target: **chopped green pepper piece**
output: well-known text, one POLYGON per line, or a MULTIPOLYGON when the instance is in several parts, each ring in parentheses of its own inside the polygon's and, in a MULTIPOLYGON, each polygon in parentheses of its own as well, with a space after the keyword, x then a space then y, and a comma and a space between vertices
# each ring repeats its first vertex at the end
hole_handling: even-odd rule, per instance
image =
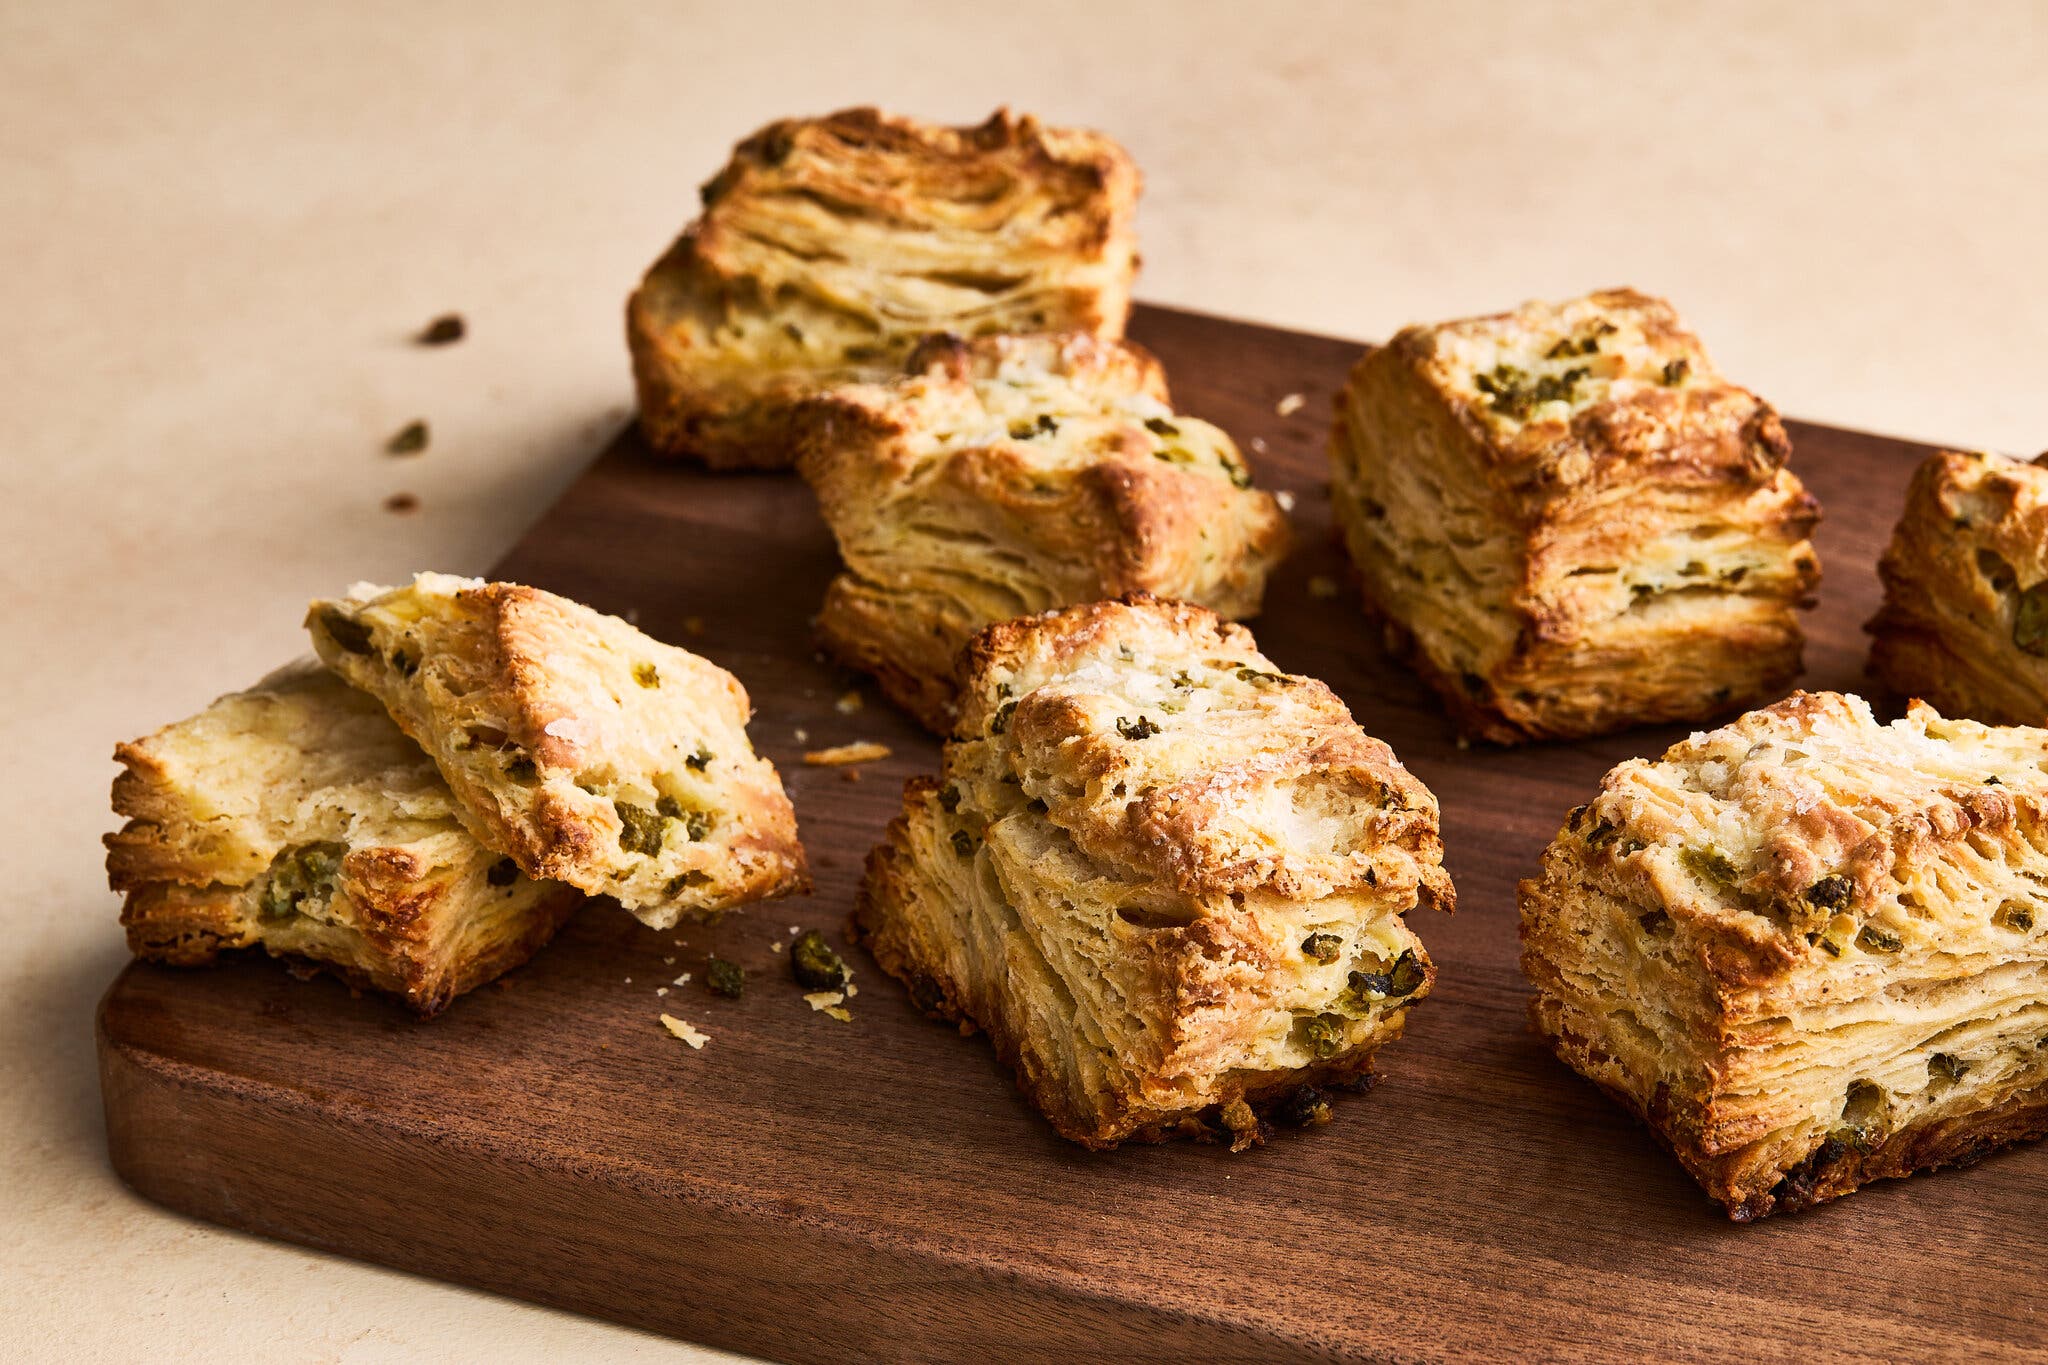
POLYGON ((842 959, 830 946, 819 931, 812 929, 801 934, 791 947, 790 958, 792 973, 797 982, 810 991, 844 990, 850 975, 842 959))

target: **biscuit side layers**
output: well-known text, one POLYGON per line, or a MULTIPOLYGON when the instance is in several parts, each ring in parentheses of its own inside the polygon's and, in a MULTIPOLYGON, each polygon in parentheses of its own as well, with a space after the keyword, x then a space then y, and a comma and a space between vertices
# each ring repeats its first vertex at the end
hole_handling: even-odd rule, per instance
POLYGON ((1994 455, 1941 452, 1926 459, 1914 475, 1900 521, 1878 568, 1886 590, 1883 604, 1870 624, 1870 670, 1893 694, 1924 699, 1943 713, 1994 723, 2039 725, 2048 718, 2048 469, 1994 455))
POLYGON ((363 588, 346 600, 314 602, 306 621, 316 650, 330 669, 381 701, 400 727, 427 751, 453 790, 465 823, 481 842, 509 856, 528 874, 562 881, 592 894, 609 894, 651 927, 666 928, 684 914, 704 913, 809 887, 792 808, 773 765, 755 754, 744 729, 751 712, 745 691, 730 673, 686 651, 654 640, 625 622, 531 587, 426 574, 402 589, 363 588))
POLYGON ((509 861, 472 840, 457 818, 453 798, 430 762, 374 703, 316 666, 284 670, 253 689, 222 698, 199 715, 119 748, 113 807, 129 822, 107 840, 109 881, 127 895, 122 917, 132 952, 144 959, 178 965, 208 964, 224 951, 260 946, 274 956, 400 997, 418 1013, 432 1016, 458 995, 527 960, 583 900, 572 888, 528 879, 509 861))
POLYGON ((1800 693, 1648 761, 1623 763, 1545 852, 1541 875, 1521 885, 1523 969, 1538 991, 1530 1016, 1559 1056, 1643 1118, 1704 1188, 1740 1222, 1836 1197, 1870 1180, 1975 1159, 1999 1143, 2040 1135, 2048 1067, 2048 875, 2048 730, 1992 729, 1918 708, 1904 721, 1880 726, 1858 698, 1800 693))
POLYGON ((1791 446, 1770 405, 1722 378, 1667 304, 1629 290, 1440 326, 1409 328, 1358 362, 1341 397, 1332 437, 1334 514, 1361 582, 1368 610, 1386 624, 1391 643, 1430 681, 1466 734, 1502 743, 1587 736, 1639 724, 1705 718, 1777 696, 1799 671, 1803 640, 1795 614, 1819 579, 1809 536, 1818 508, 1785 465, 1791 446))
POLYGON ((925 1012, 985 1030, 1024 1092, 1065 1137, 1093 1148, 1190 1134, 1246 1145, 1260 1137, 1262 1116, 1311 1123, 1328 1114, 1316 1088, 1362 1078, 1435 979, 1427 954, 1401 916, 1418 904, 1450 909, 1454 893, 1441 867, 1433 797, 1317 683, 1277 672, 1243 631, 1198 608, 1134 596, 993 627, 978 638, 965 666, 964 708, 941 775, 908 784, 902 812, 868 862, 853 931, 925 1012))
POLYGON ((1287 522, 1272 494, 1252 487, 1252 471, 1229 436, 1211 424, 1173 413, 1157 361, 1136 346, 1072 334, 1022 338, 930 339, 892 384, 855 386, 805 406, 799 418, 801 472, 813 488, 847 566, 830 587, 817 625, 821 639, 838 658, 875 676, 887 694, 937 733, 950 729, 954 656, 976 632, 990 624, 1058 606, 1144 591, 1200 603, 1233 618, 1257 613, 1268 576, 1289 545, 1287 522))
POLYGON ((919 337, 942 330, 967 335, 1079 330, 1114 339, 1123 333, 1137 261, 1133 228, 1141 177, 1121 146, 1094 131, 1053 128, 1002 110, 978 127, 949 128, 857 108, 820 119, 778 121, 739 144, 726 168, 702 188, 703 213, 646 276, 627 306, 627 329, 645 434, 658 451, 701 459, 715 468, 788 466, 790 405, 804 396, 893 373, 919 337))

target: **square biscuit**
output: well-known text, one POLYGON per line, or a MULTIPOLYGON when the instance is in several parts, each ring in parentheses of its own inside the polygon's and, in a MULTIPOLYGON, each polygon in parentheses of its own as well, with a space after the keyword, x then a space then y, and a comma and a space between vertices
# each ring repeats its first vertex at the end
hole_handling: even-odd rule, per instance
POLYGON ((1135 595, 990 627, 964 655, 961 713, 938 776, 908 783, 902 811, 869 861, 854 913, 854 933, 925 1013, 985 1031, 1024 1093, 1064 1137, 1092 1148, 1182 1135, 1220 1138, 1240 1148, 1261 1138, 1267 1118, 1308 1125, 1330 1116, 1319 1088, 1368 1079, 1376 1050, 1400 1036, 1409 1007, 1428 995, 1435 967, 1402 916, 1418 905, 1450 910, 1455 893, 1442 867, 1435 799, 1320 681, 1280 673, 1245 631, 1198 607, 1135 595))
POLYGON ((2048 468, 1995 455, 1940 452, 1924 461, 1913 478, 1901 518, 1878 568, 1885 592, 1881 608, 1866 628, 1872 636, 1870 671, 1894 695, 1924 699, 1942 713, 1996 723, 2038 725, 2048 722, 2048 468))
POLYGON ((624 621, 535 588, 423 573, 410 585, 386 590, 363 585, 345 599, 314 602, 306 620, 315 651, 337 675, 381 701, 396 723, 428 752, 453 790, 463 820, 480 842, 512 858, 526 873, 614 897, 645 924, 664 929, 686 914, 709 912, 809 888, 791 804, 771 763, 755 755, 745 729, 751 706, 738 679, 705 659, 651 638, 624 621))
POLYGON ((178 965, 211 963, 222 951, 259 946, 275 956, 332 972, 352 984, 397 995, 422 1016, 432 1016, 460 994, 526 961, 583 900, 571 887, 527 878, 508 860, 472 839, 458 818, 453 797, 432 764, 374 702, 311 663, 279 672, 250 690, 221 698, 198 715, 118 748, 113 806, 128 824, 107 838, 109 882, 127 895, 122 917, 132 952, 144 959, 178 965))
POLYGON ((1141 591, 1194 602, 1233 618, 1257 614, 1268 576, 1289 546, 1287 521, 1271 493, 1254 488, 1243 454, 1219 427, 1173 412, 1160 366, 1133 345, 1068 334, 975 339, 930 338, 893 383, 853 386, 805 405, 798 420, 799 470, 813 488, 846 567, 830 586, 817 625, 824 644, 842 661, 875 675, 886 694, 939 734, 949 729, 955 654, 982 628, 1016 616, 1141 591))
POLYGON ((703 213, 648 273, 628 304, 628 334, 645 435, 658 452, 697 458, 714 467, 785 467, 792 459, 787 422, 793 402, 832 387, 893 374, 920 336, 940 330, 972 335, 1078 329, 1111 338, 1123 334, 1137 262, 1133 222, 1140 181, 1134 163, 1117 143, 1091 130, 1051 128, 1001 109, 980 127, 946 128, 864 108, 771 124, 738 145, 725 169, 702 188, 703 213))
POLYGON ((1503 743, 1587 736, 1647 723, 1698 720, 1776 697, 1800 671, 1803 639, 1795 613, 1817 585, 1819 568, 1809 537, 1818 507, 1785 465, 1792 449, 1775 411, 1752 393, 1726 381, 1665 301, 1615 289, 1560 304, 1533 303, 1509 313, 1405 330, 1357 363, 1341 396, 1332 436, 1333 511, 1373 614, 1441 697, 1466 736, 1503 743))
POLYGON ((1618 765, 1544 852, 1540 874, 1520 885, 1522 967, 1536 989, 1531 1018, 1561 1059, 1634 1111, 1735 1221, 1836 1199, 1870 1181, 1973 1160, 2004 1143, 2048 1133, 2048 744, 2048 730, 1988 727, 1917 706, 1901 721, 1881 725, 1855 696, 1800 693, 1710 733, 1696 734, 1655 760, 1618 765))

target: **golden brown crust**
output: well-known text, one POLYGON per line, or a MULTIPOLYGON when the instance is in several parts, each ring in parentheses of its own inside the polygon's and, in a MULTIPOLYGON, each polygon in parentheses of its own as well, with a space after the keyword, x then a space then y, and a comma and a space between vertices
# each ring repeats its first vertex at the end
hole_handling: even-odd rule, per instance
POLYGON ((1093 1148, 1187 1134, 1256 1142, 1264 1110, 1299 1106, 1298 1091, 1361 1078, 1434 979, 1434 967, 1401 916, 1419 903, 1449 909, 1455 896, 1441 868, 1434 799, 1314 681, 1278 673, 1243 631, 1198 608, 1136 596, 1003 624, 985 631, 963 658, 963 708, 939 778, 914 779, 882 845, 872 853, 854 914, 855 932, 925 1013, 984 1029, 1023 1090, 1065 1137, 1093 1148))
POLYGON ((461 816, 479 841, 509 856, 530 875, 559 880, 592 894, 609 894, 651 926, 665 929, 683 914, 704 913, 808 888, 808 873, 791 806, 773 766, 755 754, 744 730, 751 706, 734 676, 690 652, 656 641, 622 621, 534 588, 428 574, 399 589, 362 588, 345 600, 314 602, 306 620, 317 652, 341 677, 380 700, 402 729, 427 750, 454 793, 461 816))
POLYGON ((938 330, 980 335, 1078 329, 1111 339, 1122 334, 1136 262, 1133 220, 1140 181, 1124 149, 1096 132, 1048 127, 1001 109, 977 127, 952 128, 855 108, 823 118, 775 122, 738 145, 728 166, 703 187, 704 212, 648 274, 627 305, 627 328, 646 435, 657 451, 701 459, 715 468, 788 466, 791 404, 842 384, 882 378, 895 371, 920 336, 938 330))
POLYGON ((2048 469, 1986 453, 1939 452, 1922 463, 1913 478, 1902 515, 1878 568, 1885 587, 1884 604, 1866 628, 1873 637, 1869 669, 1896 696, 1923 698, 1944 713, 1996 723, 2038 725, 2048 720, 2048 539, 2048 469))
POLYGON ((1333 507, 1372 613, 1388 626, 1389 643, 1419 667, 1468 735, 1498 742, 1591 735, 1640 723, 1700 719, 1777 694, 1799 670, 1802 639, 1794 614, 1819 580, 1809 539, 1819 509, 1785 465, 1791 445, 1770 405, 1724 379, 1666 302, 1621 289, 1558 305, 1530 304, 1512 313, 1405 331, 1358 362, 1342 395, 1332 436, 1333 507))
POLYGON ((134 954, 171 965, 201 965, 229 950, 257 947, 307 968, 326 969, 355 985, 396 994, 424 1017, 531 956, 582 901, 571 888, 529 880, 463 830, 451 795, 431 764, 372 702, 316 667, 285 670, 251 690, 224 697, 199 715, 119 748, 113 807, 128 823, 106 839, 110 882, 127 895, 122 918, 134 954))
POLYGON ((1288 547, 1287 522, 1272 495, 1252 487, 1246 460, 1223 431, 1171 411, 1158 362, 1134 346, 1070 334, 979 339, 929 338, 894 384, 853 386, 804 406, 799 418, 799 469, 814 489, 848 567, 831 585, 817 628, 836 656, 877 676, 887 694, 937 732, 947 730, 954 655, 983 626, 1031 612, 1140 590, 1195 601, 1233 617, 1257 613, 1267 576, 1288 547))
POLYGON ((1964 1159, 1999 1133, 2035 1133, 2048 1069, 2048 896, 2041 848, 2048 845, 2048 730, 1989 728, 1916 706, 1904 721, 1882 726, 1856 697, 1803 693, 1674 747, 1656 762, 1632 760, 1609 773, 1596 800, 1575 811, 1520 892, 1524 970, 1538 990, 1531 1017, 1561 1058, 1643 1116, 1708 1192, 1740 1220, 1837 1196, 1868 1180, 1964 1159))

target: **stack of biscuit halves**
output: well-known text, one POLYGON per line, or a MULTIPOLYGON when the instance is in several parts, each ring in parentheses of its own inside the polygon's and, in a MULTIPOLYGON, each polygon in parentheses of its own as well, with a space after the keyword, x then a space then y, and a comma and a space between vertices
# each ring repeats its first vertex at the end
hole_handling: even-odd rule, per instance
POLYGON ((1108 137, 999 113, 977 128, 949 128, 858 110, 761 129, 703 189, 703 213, 647 275, 627 310, 644 433, 656 450, 721 468, 795 466, 813 490, 843 559, 816 621, 823 645, 945 740, 941 774, 912 781, 862 886, 853 929, 925 1012, 983 1030, 1060 1133, 1091 1146, 1188 1134, 1248 1145, 1270 1119, 1321 1123, 1330 1087, 1358 1085, 1435 977, 1428 955, 1402 917, 1417 905, 1450 909, 1433 797, 1322 683, 1281 671, 1233 621, 1253 615, 1290 540, 1286 515, 1225 431, 1174 409, 1160 363, 1123 337, 1137 257, 1133 227, 1140 175, 1108 137))
POLYGON ((360 586, 342 599, 314 602, 305 620, 318 661, 293 665, 181 722, 118 748, 114 808, 128 823, 107 838, 109 879, 126 897, 122 919, 136 955, 172 964, 204 964, 229 949, 259 946, 300 966, 398 996, 422 1016, 530 958, 588 895, 608 895, 651 926, 808 886, 792 808, 773 765, 755 755, 745 730, 750 704, 738 681, 714 664, 574 602, 528 587, 426 574, 396 590, 360 586))

